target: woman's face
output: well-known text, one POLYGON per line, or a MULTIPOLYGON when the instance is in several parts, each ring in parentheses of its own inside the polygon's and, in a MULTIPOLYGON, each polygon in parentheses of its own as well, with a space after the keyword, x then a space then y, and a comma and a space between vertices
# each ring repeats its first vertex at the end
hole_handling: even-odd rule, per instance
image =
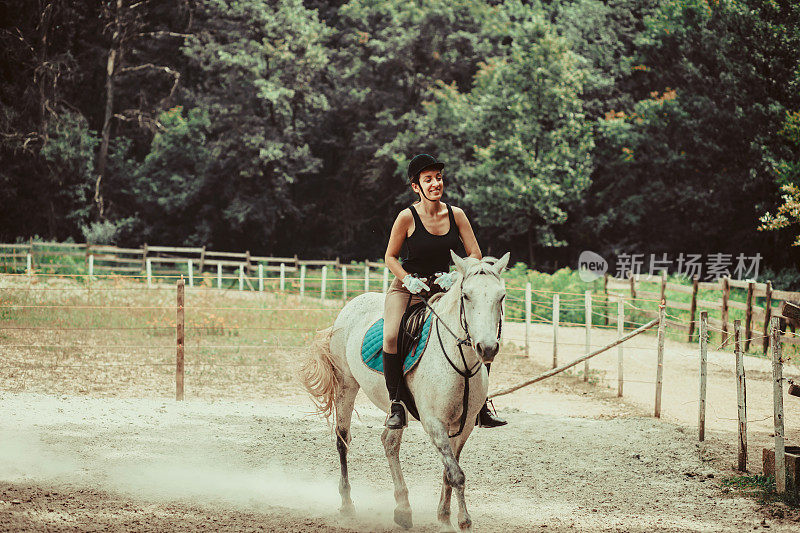
POLYGON ((443 191, 443 177, 441 171, 437 170, 425 170, 420 173, 419 182, 419 186, 415 183, 411 186, 418 195, 421 189, 427 198, 432 201, 438 200, 441 198, 443 191))

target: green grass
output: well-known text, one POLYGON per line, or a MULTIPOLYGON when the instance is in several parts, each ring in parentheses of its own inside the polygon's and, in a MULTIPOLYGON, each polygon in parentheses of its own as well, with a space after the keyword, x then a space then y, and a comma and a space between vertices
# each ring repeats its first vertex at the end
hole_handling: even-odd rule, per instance
POLYGON ((732 476, 721 480, 722 487, 742 493, 746 495, 758 498, 763 503, 780 501, 794 507, 800 506, 800 502, 788 493, 780 495, 776 492, 775 480, 773 476, 767 476, 759 474, 747 475, 732 476))

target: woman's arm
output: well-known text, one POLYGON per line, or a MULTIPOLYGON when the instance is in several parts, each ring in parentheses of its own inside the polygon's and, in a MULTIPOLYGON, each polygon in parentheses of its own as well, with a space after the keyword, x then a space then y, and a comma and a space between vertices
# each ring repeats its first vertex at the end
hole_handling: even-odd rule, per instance
POLYGON ((462 209, 457 207, 453 207, 454 216, 459 232, 460 237, 463 243, 468 257, 473 257, 477 259, 482 259, 482 254, 470 223, 466 215, 462 209))
POLYGON ((395 276, 402 280, 409 274, 403 268, 398 258, 401 252, 402 245, 406 238, 408 231, 413 220, 411 213, 405 208, 397 217, 392 228, 384 259, 386 265, 395 276))

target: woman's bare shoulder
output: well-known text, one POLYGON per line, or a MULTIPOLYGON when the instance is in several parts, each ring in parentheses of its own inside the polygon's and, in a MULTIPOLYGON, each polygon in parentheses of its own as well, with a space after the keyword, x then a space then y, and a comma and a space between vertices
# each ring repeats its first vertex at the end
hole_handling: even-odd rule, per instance
POLYGON ((454 217, 458 220, 466 220, 467 218, 466 214, 462 208, 452 205, 451 205, 451 207, 453 211, 454 217))
POLYGON ((403 228, 407 228, 413 224, 413 216, 409 210, 410 209, 404 209, 399 212, 397 216, 395 221, 395 225, 403 228))

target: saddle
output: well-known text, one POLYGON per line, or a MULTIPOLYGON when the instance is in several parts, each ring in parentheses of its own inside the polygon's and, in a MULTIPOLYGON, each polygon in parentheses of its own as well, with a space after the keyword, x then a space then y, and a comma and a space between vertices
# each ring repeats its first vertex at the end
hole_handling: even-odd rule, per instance
MULTIPOLYGON (((403 354, 403 374, 410 372, 420 360, 430 338, 433 322, 433 314, 427 313, 424 302, 419 303, 408 307, 403 314, 398 335, 398 354, 403 354)), ((366 332, 361 347, 361 360, 370 370, 383 374, 382 348, 383 340, 383 318, 379 318, 366 332)), ((400 398, 405 404, 409 412, 414 418, 418 419, 418 413, 412 396, 407 387, 405 380, 401 382, 400 398)), ((431 296, 431 301, 435 301, 439 296, 431 296)))
POLYGON ((422 333, 422 327, 425 321, 426 309, 424 302, 419 302, 409 306, 404 313, 400 323, 400 328, 398 336, 398 354, 409 354, 419 341, 422 333))
MULTIPOLYGON (((404 354, 404 363, 419 345, 427 317, 427 305, 423 302, 418 302, 407 307, 401 319, 398 337, 398 354, 404 354)), ((412 394, 408 387, 405 378, 400 383, 399 397, 404 403, 410 415, 419 421, 419 414, 412 394)), ((436 296, 443 291, 437 287, 429 291, 422 292, 422 296, 431 301, 435 301, 436 296)))

